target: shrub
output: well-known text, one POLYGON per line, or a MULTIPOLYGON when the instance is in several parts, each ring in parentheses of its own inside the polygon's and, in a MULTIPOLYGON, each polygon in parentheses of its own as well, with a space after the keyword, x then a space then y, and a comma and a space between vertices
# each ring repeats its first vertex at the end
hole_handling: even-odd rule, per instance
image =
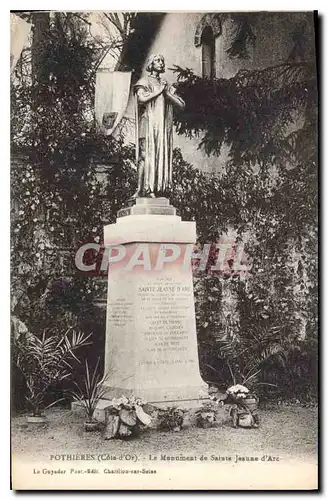
POLYGON ((41 415, 43 410, 57 403, 57 400, 46 406, 45 399, 49 389, 53 388, 57 383, 62 381, 71 375, 73 367, 73 360, 78 361, 74 351, 87 344, 89 337, 69 329, 59 338, 55 335, 48 335, 44 332, 41 339, 29 332, 13 340, 13 351, 15 363, 23 375, 26 386, 26 393, 25 398, 34 416, 41 415))

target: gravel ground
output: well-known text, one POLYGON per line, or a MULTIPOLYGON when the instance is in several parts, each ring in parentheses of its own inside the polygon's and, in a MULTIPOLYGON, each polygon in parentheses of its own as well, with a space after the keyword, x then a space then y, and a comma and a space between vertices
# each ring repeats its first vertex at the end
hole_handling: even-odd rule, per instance
POLYGON ((172 456, 181 453, 185 455, 231 455, 266 455, 278 456, 282 459, 317 463, 317 409, 292 406, 260 410, 261 426, 257 429, 236 429, 232 428, 226 412, 222 411, 222 422, 219 427, 210 429, 188 428, 178 432, 158 432, 146 429, 138 439, 125 441, 119 440, 104 441, 100 432, 92 433, 84 432, 82 417, 68 410, 52 409, 47 412, 49 423, 42 427, 26 423, 25 416, 16 416, 12 418, 12 450, 14 454, 28 460, 38 460, 49 459, 50 454, 61 454, 126 453, 135 454, 142 459, 148 459, 149 454, 165 453, 172 456))

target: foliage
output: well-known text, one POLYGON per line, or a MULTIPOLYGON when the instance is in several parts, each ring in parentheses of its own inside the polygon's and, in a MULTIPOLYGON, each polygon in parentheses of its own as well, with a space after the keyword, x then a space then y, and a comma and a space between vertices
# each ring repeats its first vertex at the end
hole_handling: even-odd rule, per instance
MULTIPOLYGON (((21 317, 37 334, 54 321, 58 324, 64 322, 81 327, 82 320, 95 315, 94 298, 101 295, 102 283, 88 276, 80 276, 74 266, 75 249, 87 242, 101 242, 104 223, 113 222, 118 209, 134 191, 136 174, 132 164, 133 148, 123 145, 122 138, 103 137, 96 129, 93 116, 95 73, 106 50, 110 50, 112 39, 104 46, 92 38, 84 15, 78 16, 73 13, 55 13, 50 20, 48 29, 43 33, 43 41, 35 74, 28 59, 18 66, 12 82, 12 132, 11 136, 13 164, 11 172, 12 216, 12 279, 13 312, 21 317)), ((127 28, 132 20, 132 14, 128 20, 127 28)), ((35 52, 33 41, 31 51, 35 52)))
MULTIPOLYGON (((71 329, 68 329, 59 340, 57 335, 49 334, 45 331, 40 339, 32 333, 28 332, 15 338, 13 342, 13 358, 15 363, 23 375, 26 383, 27 393, 25 397, 28 404, 34 415, 39 415, 45 408, 45 400, 48 390, 54 387, 56 383, 62 381, 71 375, 73 367, 72 363, 79 360, 75 355, 75 351, 86 344, 90 336, 86 336, 79 332, 78 333, 71 329)), ((47 406, 52 406, 56 402, 47 406)))
POLYGON ((238 243, 243 241, 251 271, 247 277, 198 275, 195 282, 197 321, 203 375, 210 381, 213 374, 207 365, 213 366, 220 374, 216 376, 226 383, 231 378, 226 360, 237 365, 240 373, 252 369, 251 374, 260 370, 257 381, 277 384, 281 392, 290 395, 296 391, 305 395, 316 390, 316 365, 317 267, 317 141, 316 77, 313 64, 288 62, 281 65, 260 70, 240 71, 234 78, 209 80, 198 77, 190 70, 176 67, 179 93, 186 102, 186 109, 175 118, 178 132, 199 140, 199 146, 209 155, 219 156, 223 145, 229 146, 229 158, 217 179, 187 174, 187 192, 193 208, 183 215, 188 220, 196 220, 200 242, 216 243, 220 234, 230 232, 238 243), (227 294, 233 296, 234 312, 225 314, 222 300, 227 294), (230 346, 230 356, 221 350, 224 343, 230 346), (208 213, 209 227, 205 227, 208 213), (215 307, 220 302, 221 309, 215 307))
POLYGON ((308 335, 303 339, 299 334, 299 323, 284 305, 289 307, 293 312, 295 305, 292 294, 286 304, 286 297, 270 297, 270 302, 263 303, 258 296, 255 304, 251 293, 247 294, 244 290, 245 286, 239 284, 239 300, 237 306, 239 312, 240 322, 243 327, 242 335, 217 338, 219 354, 225 361, 234 378, 250 387, 256 387, 264 395, 274 394, 289 397, 308 398, 316 394, 317 378, 317 354, 315 350, 316 340, 311 342, 311 329, 308 327, 308 335), (275 308, 284 312, 284 316, 279 321, 274 315, 275 308), (312 352, 306 346, 312 344, 312 352))
POLYGON ((217 423, 216 412, 217 414, 217 404, 211 401, 202 404, 201 408, 198 409, 195 414, 196 416, 196 423, 198 427, 203 428, 209 428, 215 426, 217 423))
POLYGON ((158 414, 158 429, 165 431, 180 431, 182 428, 184 416, 184 410, 176 407, 168 407, 165 409, 159 409, 158 414))
MULTIPOLYGON (((62 330, 68 325, 87 334, 93 332, 94 343, 88 350, 88 356, 103 354, 103 341, 105 329, 104 313, 94 302, 104 296, 104 281, 93 276, 81 275, 75 268, 74 259, 77 248, 88 242, 102 243, 103 225, 114 221, 117 211, 135 190, 136 174, 132 161, 134 154, 132 146, 124 146, 122 137, 105 137, 97 132, 94 121, 94 91, 96 71, 112 48, 117 56, 126 29, 130 32, 134 14, 120 15, 121 31, 101 42, 92 36, 87 15, 72 13, 47 13, 30 14, 33 24, 38 22, 37 18, 42 16, 47 20, 36 31, 30 48, 25 49, 11 82, 11 140, 12 162, 11 174, 12 222, 11 242, 12 298, 12 311, 39 339, 46 328, 60 339, 62 330)), ((77 366, 76 377, 84 376, 77 366)), ((20 384, 19 377, 16 373, 14 383, 20 384)), ((112 21, 106 18, 106 27, 112 21)))
POLYGON ((137 13, 133 12, 97 12, 98 23, 103 29, 103 33, 106 36, 97 36, 97 41, 106 46, 107 44, 107 54, 110 49, 111 54, 117 61, 116 68, 121 69, 120 65, 124 51, 124 46, 130 36, 134 30, 137 13))
POLYGON ((97 295, 98 282, 86 276, 79 275, 74 266, 75 251, 83 244, 89 242, 101 243, 103 227, 106 222, 113 222, 118 207, 122 205, 133 189, 133 171, 126 165, 114 164, 105 175, 106 187, 96 179, 95 166, 90 166, 85 176, 79 171, 80 180, 70 181, 64 172, 58 171, 58 183, 51 189, 41 181, 39 168, 33 168, 33 174, 29 172, 32 168, 28 166, 26 172, 28 184, 22 176, 22 171, 18 169, 12 174, 12 194, 15 200, 12 218, 12 270, 14 277, 12 284, 13 293, 16 297, 14 304, 24 316, 28 314, 34 323, 41 307, 44 313, 51 300, 53 306, 56 294, 62 298, 64 291, 66 299, 71 296, 70 305, 76 308, 80 303, 80 309, 88 311, 93 296, 97 295), (113 186, 119 186, 114 196, 105 196, 113 190, 113 186), (35 298, 31 305, 33 294, 35 298), (103 188, 104 194, 100 194, 103 188))
POLYGON ((93 372, 90 372, 88 361, 89 360, 85 360, 85 372, 83 380, 83 383, 81 383, 74 381, 74 384, 76 388, 72 393, 74 400, 79 402, 83 405, 88 421, 92 423, 95 410, 99 401, 103 398, 106 393, 106 389, 103 385, 106 379, 106 376, 104 377, 101 376, 99 369, 100 358, 98 358, 97 362, 94 368, 93 372))
POLYGON ((232 17, 237 25, 236 33, 230 47, 226 50, 230 58, 249 59, 249 46, 255 44, 256 36, 253 31, 251 23, 249 21, 249 16, 241 13, 233 13, 232 17))
MULTIPOLYGON (((295 134, 288 128, 307 106, 309 110, 316 104, 316 85, 315 68, 307 63, 286 63, 259 70, 240 70, 235 77, 228 79, 207 80, 197 76, 190 70, 175 66, 179 84, 177 90, 186 102, 185 111, 175 117, 179 133, 185 133, 191 136, 203 134, 200 144, 207 154, 214 153, 219 155, 223 142, 231 147, 231 163, 246 166, 254 162, 262 165, 284 159, 289 161, 295 152, 295 134)), ((303 129, 300 136, 305 136, 303 129)))
POLYGON ((218 177, 213 177, 209 178, 193 166, 184 160, 181 151, 175 147, 173 155, 173 177, 172 188, 170 192, 170 201, 177 209, 183 220, 192 220, 196 222, 198 233, 198 239, 201 244, 208 242, 216 241, 220 236, 222 229, 226 228, 227 215, 223 214, 221 206, 222 202, 220 195, 222 191, 218 177))

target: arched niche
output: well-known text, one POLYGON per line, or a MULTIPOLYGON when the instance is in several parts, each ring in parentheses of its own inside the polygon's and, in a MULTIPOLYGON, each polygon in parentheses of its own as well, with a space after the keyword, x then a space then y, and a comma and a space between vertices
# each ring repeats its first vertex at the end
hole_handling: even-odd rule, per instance
POLYGON ((197 26, 195 34, 194 42, 196 47, 201 46, 202 42, 202 37, 204 30, 208 27, 210 27, 213 33, 214 38, 220 35, 222 30, 220 17, 219 14, 207 13, 202 17, 197 26))

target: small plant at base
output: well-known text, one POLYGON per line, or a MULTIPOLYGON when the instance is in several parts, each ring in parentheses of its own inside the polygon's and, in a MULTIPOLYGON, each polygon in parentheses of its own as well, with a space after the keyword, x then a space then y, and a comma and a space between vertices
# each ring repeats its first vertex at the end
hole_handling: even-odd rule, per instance
POLYGON ((196 422, 198 427, 204 428, 208 428, 213 427, 217 422, 216 417, 217 405, 212 402, 208 402, 203 404, 201 408, 197 410, 195 414, 196 416, 196 422))
POLYGON ((184 416, 185 411, 176 407, 169 407, 164 410, 160 409, 158 415, 159 422, 157 427, 161 430, 170 431, 180 431, 182 428, 184 416))
POLYGON ((85 361, 85 372, 83 382, 83 384, 78 384, 75 380, 74 384, 78 390, 72 391, 72 395, 75 401, 80 402, 85 411, 87 418, 85 426, 86 430, 96 430, 98 422, 94 418, 94 413, 98 404, 100 399, 104 397, 106 390, 103 385, 108 376, 101 377, 99 367, 100 359, 98 358, 97 362, 92 373, 90 371, 88 361, 85 361))

